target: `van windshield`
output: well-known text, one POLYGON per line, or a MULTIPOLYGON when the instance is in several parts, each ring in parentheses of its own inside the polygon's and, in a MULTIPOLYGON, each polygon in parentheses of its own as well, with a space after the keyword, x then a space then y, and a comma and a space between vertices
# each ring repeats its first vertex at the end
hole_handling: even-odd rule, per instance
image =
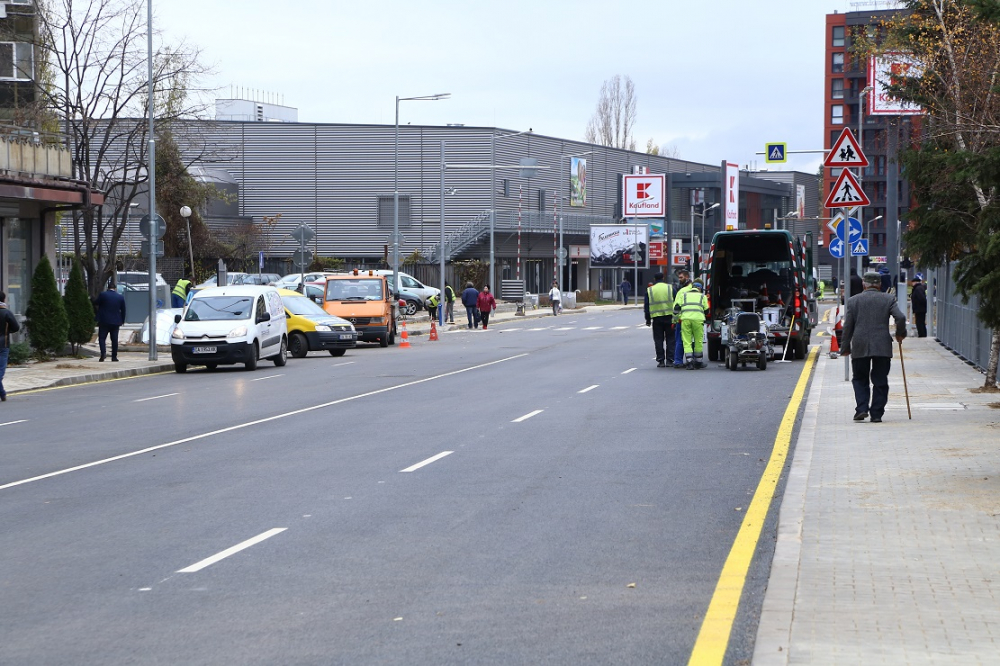
POLYGON ((336 300, 343 301, 375 301, 384 299, 382 280, 368 278, 360 279, 340 279, 328 280, 326 288, 326 301, 332 301, 336 300))
POLYGON ((254 298, 245 296, 212 296, 214 297, 193 298, 189 304, 183 320, 187 321, 239 320, 248 318, 252 312, 254 298))

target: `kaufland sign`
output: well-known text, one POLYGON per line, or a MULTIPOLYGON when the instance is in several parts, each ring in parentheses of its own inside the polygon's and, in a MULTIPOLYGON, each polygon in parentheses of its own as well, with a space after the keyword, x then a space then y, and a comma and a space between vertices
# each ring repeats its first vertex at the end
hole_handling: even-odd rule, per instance
POLYGON ((637 218, 646 217, 663 218, 666 214, 665 174, 643 174, 639 175, 623 175, 623 203, 622 216, 628 218, 637 218))

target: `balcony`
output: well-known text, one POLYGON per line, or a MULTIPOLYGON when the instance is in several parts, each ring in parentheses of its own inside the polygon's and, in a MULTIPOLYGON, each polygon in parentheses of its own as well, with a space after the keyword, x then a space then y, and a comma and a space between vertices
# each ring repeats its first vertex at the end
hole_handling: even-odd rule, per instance
POLYGON ((29 130, 7 126, 0 126, 0 173, 9 177, 48 178, 72 178, 72 162, 70 152, 61 144, 44 141, 42 136, 29 130))

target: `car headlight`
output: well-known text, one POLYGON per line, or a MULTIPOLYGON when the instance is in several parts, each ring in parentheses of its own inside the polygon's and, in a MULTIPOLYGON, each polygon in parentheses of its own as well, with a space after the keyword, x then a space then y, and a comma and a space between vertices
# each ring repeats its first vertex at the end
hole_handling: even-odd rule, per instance
POLYGON ((171 334, 171 338, 176 339, 183 340, 185 336, 183 332, 179 327, 175 327, 171 334))
POLYGON ((327 332, 331 331, 331 330, 330 326, 326 325, 318 324, 315 326, 315 330, 321 332, 327 332))
POLYGON ((240 326, 233 329, 227 334, 227 338, 237 338, 246 336, 247 332, 247 326, 240 326))
POLYGON ((380 324, 384 324, 386 322, 386 318, 382 317, 373 317, 370 319, 370 323, 376 325, 380 324))

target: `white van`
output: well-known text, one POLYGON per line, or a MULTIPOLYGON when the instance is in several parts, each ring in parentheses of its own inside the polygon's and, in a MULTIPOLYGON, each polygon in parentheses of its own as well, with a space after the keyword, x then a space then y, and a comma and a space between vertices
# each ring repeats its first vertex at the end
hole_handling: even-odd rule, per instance
POLYGON ((182 314, 176 315, 174 320, 176 325, 171 335, 171 353, 176 372, 184 373, 189 365, 203 365, 212 370, 221 364, 244 364, 247 371, 256 369, 259 359, 270 359, 278 366, 284 366, 287 359, 287 337, 286 316, 280 295, 275 287, 243 285, 205 288, 193 293, 182 314))

